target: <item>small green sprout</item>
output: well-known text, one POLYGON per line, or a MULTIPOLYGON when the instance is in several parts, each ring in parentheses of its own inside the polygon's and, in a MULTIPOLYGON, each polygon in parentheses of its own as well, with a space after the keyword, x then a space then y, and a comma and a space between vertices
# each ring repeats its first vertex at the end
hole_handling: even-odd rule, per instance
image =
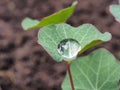
POLYGON ((73 3, 70 7, 69 7, 59 11, 59 12, 53 14, 42 19, 41 21, 35 20, 28 18, 28 17, 23 20, 22 25, 22 26, 24 30, 28 30, 38 28, 49 25, 54 24, 63 23, 67 21, 68 19, 73 13, 78 2, 76 1, 74 2, 73 3))
MULTIPOLYGON (((81 54, 90 48, 107 41, 111 40, 111 34, 108 32, 102 33, 94 26, 90 24, 85 24, 81 25, 78 27, 74 27, 70 25, 65 23, 67 20, 72 14, 76 6, 77 2, 75 2, 71 6, 60 11, 47 17, 46 17, 40 21, 27 18, 23 20, 22 25, 25 30, 33 29, 43 27, 39 30, 38 35, 38 43, 43 46, 43 47, 51 56, 54 60, 58 62, 62 62, 63 60, 67 62, 67 74, 62 84, 62 89, 65 90, 118 90, 119 88, 118 81, 119 83, 120 75, 120 71, 119 73, 120 68, 120 64, 110 52, 104 49, 100 49, 93 52, 92 53, 82 57, 78 57, 78 54, 81 54)), ((120 18, 118 18, 120 13, 116 13, 118 14, 115 14, 118 21, 120 20, 120 18)), ((114 11, 112 8, 110 12, 114 11)))

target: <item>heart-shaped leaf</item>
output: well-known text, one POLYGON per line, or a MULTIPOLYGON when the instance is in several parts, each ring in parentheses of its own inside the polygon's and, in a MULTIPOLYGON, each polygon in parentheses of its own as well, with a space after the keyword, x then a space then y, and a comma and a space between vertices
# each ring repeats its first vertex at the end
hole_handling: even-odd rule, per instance
POLYGON ((69 7, 59 11, 59 12, 53 14, 44 18, 40 21, 37 21, 29 18, 25 18, 22 23, 22 26, 24 30, 26 30, 38 28, 49 25, 54 24, 63 23, 67 21, 67 20, 73 13, 77 4, 77 1, 76 1, 74 2, 73 2, 72 6, 69 7))
POLYGON ((38 41, 46 50, 56 61, 62 61, 63 59, 63 57, 59 54, 57 50, 58 48, 58 46, 62 40, 68 39, 72 39, 77 41, 77 43, 78 41, 81 47, 81 49, 80 53, 82 51, 83 52, 87 49, 93 46, 95 46, 95 45, 104 41, 107 41, 111 39, 111 34, 107 32, 103 34, 98 31, 93 25, 89 24, 84 24, 78 27, 73 27, 67 24, 55 24, 57 25, 52 25, 44 27, 39 31, 38 36, 38 41))
POLYGON ((120 5, 111 5, 110 7, 110 11, 117 21, 120 22, 120 5))
MULTIPOLYGON (((87 56, 80 58, 77 60, 73 61, 73 63, 71 65, 71 70, 74 83, 75 89, 76 90, 120 90, 118 89, 119 87, 120 71, 120 62, 117 62, 114 56, 109 52, 107 50, 101 49, 102 50, 97 50, 93 52, 87 56)), ((68 74, 67 74, 64 81, 62 85, 63 90, 71 90, 71 88, 68 74)))

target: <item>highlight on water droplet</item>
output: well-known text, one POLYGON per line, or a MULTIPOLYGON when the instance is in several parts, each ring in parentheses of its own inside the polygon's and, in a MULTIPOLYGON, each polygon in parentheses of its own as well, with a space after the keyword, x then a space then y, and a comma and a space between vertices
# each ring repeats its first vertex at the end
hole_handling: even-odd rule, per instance
POLYGON ((67 61, 70 60, 74 60, 77 56, 78 52, 81 50, 81 46, 80 46, 79 42, 73 39, 65 39, 61 41, 58 46, 58 50, 57 48, 59 54, 63 57, 63 59, 67 61))

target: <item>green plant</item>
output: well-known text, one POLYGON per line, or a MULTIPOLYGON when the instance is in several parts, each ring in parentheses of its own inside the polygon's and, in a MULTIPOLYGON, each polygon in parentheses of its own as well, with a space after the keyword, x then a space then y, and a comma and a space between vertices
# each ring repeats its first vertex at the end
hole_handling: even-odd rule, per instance
POLYGON ((120 0, 118 0, 119 4, 118 5, 116 4, 110 5, 110 11, 117 21, 120 22, 120 0))
POLYGON ((49 25, 54 24, 62 23, 66 22, 68 18, 72 15, 77 4, 77 2, 74 2, 71 7, 66 8, 60 11, 49 16, 44 18, 40 21, 36 20, 34 20, 28 17, 23 20, 22 25, 22 26, 24 30, 28 30, 38 28, 49 25))
POLYGON ((52 56, 55 61, 59 62, 63 61, 63 60, 67 62, 67 68, 68 72, 62 84, 62 89, 65 90, 112 90, 116 90, 120 89, 118 83, 120 78, 120 74, 119 69, 120 71, 120 65, 118 61, 116 61, 115 57, 108 51, 104 49, 101 49, 97 50, 86 56, 81 57, 77 57, 79 53, 80 54, 81 54, 90 48, 102 43, 103 42, 109 41, 111 38, 111 34, 107 32, 103 33, 99 32, 97 28, 90 24, 85 24, 81 25, 78 27, 73 27, 65 23, 67 19, 71 16, 75 8, 76 4, 76 1, 72 6, 62 10, 57 13, 54 14, 49 16, 41 21, 33 20, 28 18, 24 20, 22 24, 23 28, 27 30, 27 29, 43 27, 38 33, 38 43, 43 46, 44 49, 52 56))

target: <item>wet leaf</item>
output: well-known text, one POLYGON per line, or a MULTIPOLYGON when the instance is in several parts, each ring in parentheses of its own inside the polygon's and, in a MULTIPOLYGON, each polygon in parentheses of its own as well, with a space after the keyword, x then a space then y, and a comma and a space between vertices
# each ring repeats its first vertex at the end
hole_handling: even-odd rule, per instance
MULTIPOLYGON (((120 72, 120 62, 116 61, 115 57, 109 52, 107 50, 101 49, 102 50, 97 50, 93 52, 87 56, 80 58, 77 60, 73 61, 73 64, 72 62, 71 67, 72 75, 75 87, 75 90, 119 90, 119 86, 120 72)), ((71 90, 70 82, 69 79, 68 74, 67 74, 64 81, 62 85, 63 90, 71 90)))
POLYGON ((98 44, 99 43, 110 40, 111 38, 111 37, 110 33, 106 32, 103 35, 102 33, 98 31, 99 30, 92 25, 90 24, 84 24, 78 27, 73 27, 67 24, 55 24, 57 25, 52 25, 44 27, 39 31, 38 35, 38 39, 39 45, 40 43, 53 58, 54 60, 58 61, 62 61, 64 58, 59 54, 57 50, 58 48, 58 46, 62 40, 68 39, 72 39, 77 41, 80 44, 81 48, 80 54, 82 50, 82 52, 83 52, 88 49, 98 44))

